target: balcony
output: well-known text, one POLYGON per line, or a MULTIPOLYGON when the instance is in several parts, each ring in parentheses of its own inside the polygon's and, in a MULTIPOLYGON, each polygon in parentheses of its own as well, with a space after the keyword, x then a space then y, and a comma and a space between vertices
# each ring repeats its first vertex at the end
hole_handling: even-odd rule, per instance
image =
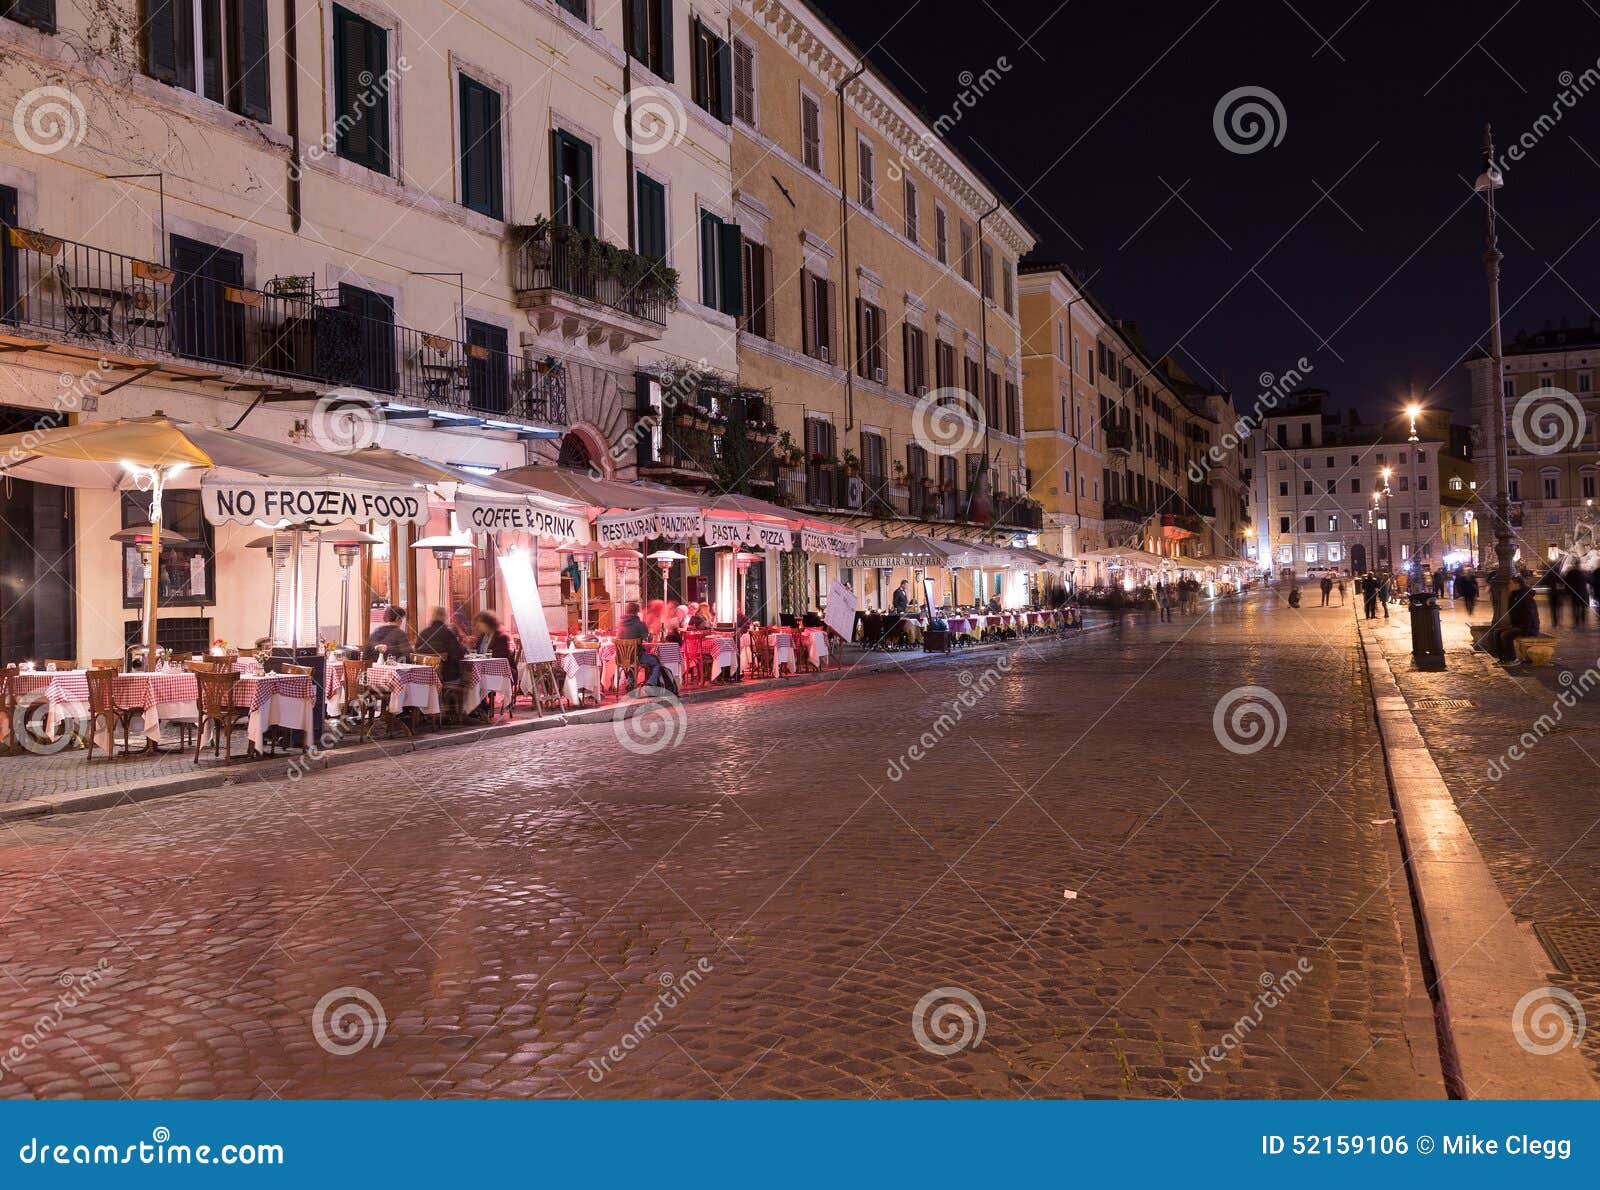
POLYGON ((512 281, 515 305, 528 311, 530 322, 542 332, 557 331, 564 339, 620 353, 635 343, 658 339, 677 300, 677 273, 661 261, 635 253, 568 226, 545 221, 512 229, 512 281))
MULTIPOLYGON (((643 438, 638 445, 637 467, 640 477, 678 486, 700 489, 714 486, 721 492, 744 492, 770 498, 778 481, 778 462, 773 450, 777 428, 764 420, 766 396, 753 390, 726 389, 706 384, 698 394, 698 400, 677 405, 660 418, 659 430, 643 438)), ((657 416, 657 409, 640 409, 641 421, 657 416)))
POLYGON ((1002 497, 997 502, 996 523, 1007 527, 1037 532, 1043 529, 1043 510, 1041 505, 1028 497, 1002 497))
POLYGON ((336 387, 357 388, 400 405, 391 415, 448 411, 458 420, 492 424, 499 420, 560 427, 567 419, 565 371, 556 360, 533 361, 516 354, 372 318, 340 306, 335 295, 316 290, 310 277, 275 277, 264 290, 251 289, 30 230, 9 227, 5 231, 5 298, 0 310, 0 345, 63 351, 90 359, 104 358, 139 375, 161 374, 188 381, 221 381, 229 389, 282 397, 316 397, 336 387))
POLYGON ((1107 452, 1112 455, 1120 456, 1125 463, 1133 447, 1133 437, 1131 429, 1115 426, 1105 429, 1105 440, 1107 452))

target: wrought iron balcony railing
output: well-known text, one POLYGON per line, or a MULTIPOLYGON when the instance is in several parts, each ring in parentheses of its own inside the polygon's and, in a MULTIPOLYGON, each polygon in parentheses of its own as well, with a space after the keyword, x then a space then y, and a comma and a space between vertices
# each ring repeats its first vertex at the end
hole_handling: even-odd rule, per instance
POLYGON ((0 322, 48 337, 120 355, 148 358, 173 357, 261 377, 280 377, 317 386, 355 387, 400 401, 469 414, 500 415, 556 426, 567 422, 565 371, 557 361, 536 361, 492 347, 425 332, 343 307, 335 296, 313 289, 308 278, 283 278, 257 290, 23 228, 4 227, 0 239, 3 261, 0 322))
POLYGON ((566 225, 544 222, 513 229, 513 287, 519 294, 552 289, 632 316, 665 327, 668 312, 677 301, 677 273, 662 261, 643 256, 566 225))

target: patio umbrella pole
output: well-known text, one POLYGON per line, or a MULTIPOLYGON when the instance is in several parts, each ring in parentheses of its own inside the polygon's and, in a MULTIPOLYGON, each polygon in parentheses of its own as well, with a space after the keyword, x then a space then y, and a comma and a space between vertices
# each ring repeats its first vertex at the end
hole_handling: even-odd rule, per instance
POLYGON ((161 479, 158 471, 153 485, 150 523, 152 528, 150 545, 144 561, 145 577, 144 604, 144 617, 145 623, 144 642, 145 646, 144 667, 147 672, 153 672, 156 664, 157 588, 157 578, 161 546, 161 479))

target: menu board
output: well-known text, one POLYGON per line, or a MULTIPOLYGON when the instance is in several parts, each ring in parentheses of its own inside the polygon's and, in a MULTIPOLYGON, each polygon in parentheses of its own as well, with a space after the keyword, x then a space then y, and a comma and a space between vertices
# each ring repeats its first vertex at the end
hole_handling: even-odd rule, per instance
POLYGON ((555 660, 555 652, 543 606, 540 598, 532 560, 526 552, 515 551, 499 556, 498 563, 511 603, 512 616, 521 640, 523 659, 528 662, 550 662, 555 660))
POLYGON ((823 618, 828 627, 848 642, 853 637, 855 618, 857 607, 857 599, 853 590, 835 578, 831 583, 826 607, 823 618))

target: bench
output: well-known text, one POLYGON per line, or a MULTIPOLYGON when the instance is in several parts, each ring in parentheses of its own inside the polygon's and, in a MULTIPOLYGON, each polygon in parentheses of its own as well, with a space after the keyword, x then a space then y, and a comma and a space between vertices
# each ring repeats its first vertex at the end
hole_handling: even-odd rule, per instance
POLYGON ((1556 637, 1546 634, 1542 634, 1535 636, 1524 636, 1515 638, 1514 643, 1516 654, 1519 660, 1531 666, 1547 666, 1552 663, 1556 645, 1556 637))

